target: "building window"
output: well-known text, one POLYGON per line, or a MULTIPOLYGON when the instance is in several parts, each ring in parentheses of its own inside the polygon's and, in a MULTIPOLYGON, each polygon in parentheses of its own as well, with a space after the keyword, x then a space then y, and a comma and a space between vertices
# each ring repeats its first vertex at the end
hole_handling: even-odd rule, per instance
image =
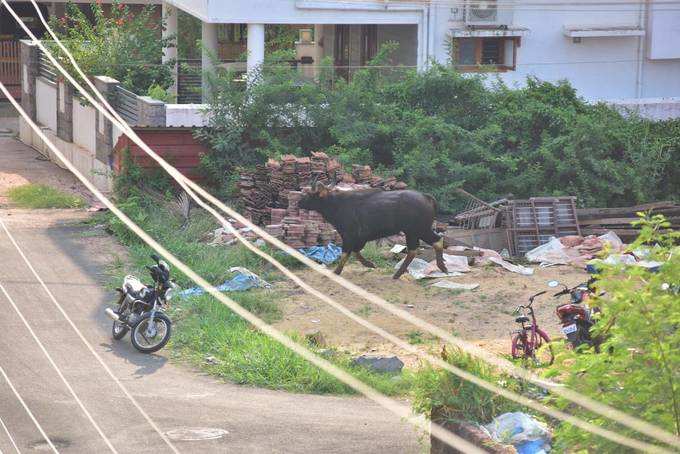
POLYGON ((461 72, 472 72, 489 71, 487 72, 515 70, 515 56, 518 38, 472 37, 474 38, 454 38, 452 42, 452 55, 454 64, 461 72))

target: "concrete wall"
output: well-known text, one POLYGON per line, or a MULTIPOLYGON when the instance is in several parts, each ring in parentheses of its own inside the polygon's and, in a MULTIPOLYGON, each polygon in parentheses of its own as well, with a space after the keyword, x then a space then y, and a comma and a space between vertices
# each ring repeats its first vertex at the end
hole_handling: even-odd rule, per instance
POLYGON ((256 23, 279 24, 353 24, 418 23, 422 18, 423 3, 418 1, 395 4, 381 1, 367 2, 358 2, 318 0, 232 0, 228 1, 200 0, 168 0, 169 3, 190 14, 206 22, 223 23, 256 23))
POLYGON ((208 106, 204 104, 166 104, 166 127, 198 127, 206 125, 206 120, 204 116, 204 111, 208 106))
MULTIPOLYGON (((512 86, 524 84, 527 76, 534 76, 542 80, 554 82, 563 79, 569 80, 582 96, 590 100, 679 96, 680 92, 680 58, 666 60, 649 60, 648 53, 651 40, 668 43, 663 49, 673 48, 675 53, 680 53, 680 41, 674 39, 673 30, 677 32, 680 16, 675 11, 666 13, 679 16, 674 20, 675 28, 658 20, 653 30, 648 24, 649 12, 635 4, 599 5, 590 6, 582 4, 567 6, 560 0, 548 0, 546 5, 533 7, 527 6, 515 7, 512 26, 528 28, 528 35, 521 38, 521 45, 517 50, 516 70, 497 74, 499 78, 512 86), (616 26, 647 27, 647 37, 628 36, 582 38, 580 43, 576 43, 564 34, 564 26, 616 26)), ((450 62, 447 45, 450 29, 464 27, 460 11, 455 12, 448 6, 442 5, 434 8, 434 18, 430 23, 434 37, 433 56, 440 62, 450 62)))
MULTIPOLYGON (((112 189, 112 173, 108 166, 98 161, 93 153, 74 143, 65 141, 59 138, 54 131, 47 129, 43 129, 43 132, 46 136, 78 170, 96 186, 100 190, 104 192, 110 192, 112 189)), ((32 147, 55 163, 61 167, 63 166, 57 157, 53 154, 42 140, 30 127, 22 118, 20 121, 20 138, 22 142, 32 147)))
POLYGON ((56 85, 41 78, 36 79, 36 108, 37 122, 56 132, 57 128, 57 92, 56 85))
POLYGON ((674 98, 652 98, 640 99, 618 100, 612 100, 606 103, 625 114, 632 113, 651 120, 663 120, 676 119, 680 118, 680 97, 674 98))
POLYGON ((73 140, 75 144, 85 149, 94 154, 96 150, 95 117, 96 117, 95 109, 88 105, 82 105, 80 101, 75 97, 73 104, 73 140))

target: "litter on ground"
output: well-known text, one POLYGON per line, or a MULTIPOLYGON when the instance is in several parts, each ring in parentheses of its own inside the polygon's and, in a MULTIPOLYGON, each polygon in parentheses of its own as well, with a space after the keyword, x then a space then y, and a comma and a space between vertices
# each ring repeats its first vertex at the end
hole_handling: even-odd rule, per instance
MULTIPOLYGON (((462 273, 455 271, 451 272, 449 267, 449 273, 444 273, 436 267, 436 262, 431 262, 431 263, 419 258, 414 258, 407 270, 412 277, 417 280, 428 278, 436 278, 462 276, 462 273)), ((398 270, 404 259, 402 259, 393 267, 398 270)))
POLYGON ((499 258, 493 257, 489 257, 489 261, 498 265, 509 271, 526 276, 533 275, 534 271, 533 268, 530 268, 519 265, 516 265, 499 258))
POLYGON ((467 284, 454 282, 452 281, 441 280, 432 284, 431 286, 441 288, 455 290, 473 290, 479 287, 480 284, 476 283, 467 284))
POLYGON ((342 249, 331 242, 326 246, 315 246, 298 249, 302 254, 320 263, 328 265, 333 263, 339 259, 342 253, 342 249))
POLYGON ((572 235, 559 238, 552 237, 549 242, 537 247, 525 254, 528 261, 540 263, 543 266, 571 264, 580 267, 584 267, 586 262, 594 258, 599 253, 606 248, 611 253, 620 253, 624 251, 625 246, 621 240, 615 233, 611 231, 601 236, 590 236, 584 237, 576 235, 572 235))
MULTIPOLYGON (((219 291, 231 292, 232 291, 245 291, 254 288, 270 288, 273 286, 262 279, 257 275, 246 268, 240 267, 233 267, 228 270, 236 275, 230 280, 215 288, 219 291)), ((183 297, 196 296, 206 292, 200 287, 193 287, 182 291, 178 294, 183 297)))
POLYGON ((492 422, 484 426, 493 440, 499 443, 510 444, 514 446, 519 454, 543 454, 550 451, 550 446, 551 434, 547 426, 526 413, 518 412, 505 413, 494 418, 492 422))

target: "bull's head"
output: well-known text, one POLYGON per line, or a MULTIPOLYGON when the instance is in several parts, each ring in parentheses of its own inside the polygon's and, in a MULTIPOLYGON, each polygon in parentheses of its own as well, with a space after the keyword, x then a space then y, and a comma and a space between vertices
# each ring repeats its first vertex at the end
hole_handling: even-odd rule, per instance
POLYGON ((299 208, 309 210, 320 212, 322 207, 323 207, 330 192, 330 189, 322 183, 317 181, 313 183, 311 190, 304 193, 298 204, 299 208))

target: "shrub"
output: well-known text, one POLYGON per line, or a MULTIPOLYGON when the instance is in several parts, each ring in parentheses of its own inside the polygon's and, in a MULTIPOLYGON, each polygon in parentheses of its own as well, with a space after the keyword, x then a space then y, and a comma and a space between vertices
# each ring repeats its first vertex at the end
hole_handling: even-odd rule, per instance
POLYGON ((675 163, 680 157, 680 121, 652 122, 633 116, 625 117, 606 105, 591 105, 582 100, 567 82, 549 83, 530 78, 524 88, 512 89, 500 83, 491 84, 481 75, 461 75, 450 67, 435 64, 421 73, 407 68, 386 70, 394 45, 390 44, 364 69, 355 73, 349 82, 324 69, 318 83, 303 79, 297 71, 270 59, 255 83, 245 88, 235 83, 233 75, 223 70, 211 79, 212 99, 209 109, 212 116, 207 128, 196 133, 214 151, 204 158, 204 170, 212 182, 226 188, 238 166, 251 166, 284 153, 304 155, 322 148, 338 156, 343 164, 370 164, 382 172, 403 178, 412 187, 434 195, 443 211, 455 211, 463 204, 452 189, 462 187, 486 200, 513 194, 517 197, 544 195, 577 195, 580 205, 599 206, 629 205, 656 199, 680 199, 679 170, 675 163))
MULTIPOLYGON (((467 421, 477 423, 488 423, 496 416, 508 412, 517 411, 521 409, 519 405, 460 378, 444 370, 427 365, 416 373, 414 378, 413 405, 415 411, 427 415, 431 414, 434 409, 437 415, 444 420, 461 421, 467 421)), ((510 376, 501 373, 483 361, 475 358, 468 354, 456 349, 447 355, 447 362, 492 383, 500 385, 512 391, 519 392, 521 389, 518 382, 510 376)))
MULTIPOLYGON (((665 289, 664 284, 677 284, 680 280, 680 232, 662 232, 669 224, 660 216, 641 220, 642 232, 630 249, 648 248, 650 255, 648 259, 664 262, 658 272, 650 272, 640 267, 606 267, 597 283, 597 292, 606 291, 606 295, 594 301, 602 310, 602 315, 595 328, 595 333, 606 338, 599 354, 591 350, 577 352, 566 350, 557 355, 553 373, 559 374, 564 383, 577 392, 591 397, 680 436, 680 330, 678 330, 680 294, 672 289, 665 289)), ((576 451, 583 449, 589 452, 613 452, 621 449, 613 443, 562 422, 556 429, 555 436, 558 450, 576 451)), ((614 427, 606 418, 573 408, 565 400, 557 399, 557 404, 575 411, 578 417, 586 418, 596 425, 622 431, 621 427, 614 427)), ((627 428, 623 433, 633 438, 651 441, 627 428)))

